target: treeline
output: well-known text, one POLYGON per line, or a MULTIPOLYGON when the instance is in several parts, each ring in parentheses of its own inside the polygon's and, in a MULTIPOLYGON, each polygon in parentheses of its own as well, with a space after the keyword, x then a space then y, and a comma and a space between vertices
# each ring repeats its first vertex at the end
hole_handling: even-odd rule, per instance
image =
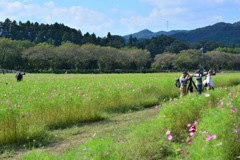
POLYGON ((0 58, 1 68, 31 72, 41 72, 62 73, 67 71, 73 73, 97 73, 130 72, 150 72, 172 70, 191 70, 202 67, 204 64, 204 68, 213 68, 217 70, 227 69, 228 70, 240 70, 240 48, 218 48, 212 51, 204 52, 203 57, 200 50, 192 49, 183 50, 178 53, 174 53, 166 52, 156 55, 152 59, 150 52, 148 50, 131 47, 116 48, 107 46, 101 46, 93 44, 87 44, 79 45, 68 42, 61 44, 63 45, 56 46, 46 43, 42 43, 36 44, 29 41, 19 41, 6 38, 0 38, 0 58))
POLYGON ((179 53, 180 54, 166 53, 156 55, 152 64, 151 63, 152 68, 163 70, 192 70, 198 68, 212 69, 219 70, 240 70, 240 48, 230 49, 232 48, 216 48, 218 49, 201 54, 200 55, 199 50, 193 49, 184 50, 179 53), (230 50, 233 52, 225 52, 225 50, 230 50))
POLYGON ((0 38, 0 49, 1 67, 4 68, 16 70, 22 70, 30 72, 52 72, 56 73, 66 71, 79 73, 94 72, 111 72, 120 71, 133 72, 144 69, 149 68, 150 64, 150 54, 148 51, 134 48, 123 48, 119 49, 111 47, 104 47, 91 44, 78 45, 68 42, 64 43, 59 46, 55 46, 45 43, 35 44, 31 42, 27 41, 22 41, 12 40, 5 38, 0 38))

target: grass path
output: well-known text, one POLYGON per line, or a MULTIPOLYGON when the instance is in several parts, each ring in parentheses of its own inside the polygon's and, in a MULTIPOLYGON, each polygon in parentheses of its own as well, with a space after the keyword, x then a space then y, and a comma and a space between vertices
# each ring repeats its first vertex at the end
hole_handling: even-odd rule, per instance
MULTIPOLYGON (((129 112, 124 114, 115 114, 109 117, 109 119, 100 122, 81 124, 70 127, 65 129, 49 131, 54 135, 60 140, 47 146, 37 149, 45 152, 49 152, 54 155, 61 155, 65 151, 70 150, 76 148, 88 140, 94 137, 101 138, 101 137, 110 136, 117 139, 122 137, 127 133, 131 131, 131 125, 135 125, 146 121, 153 118, 158 115, 158 110, 155 110, 152 106, 152 108, 145 109, 140 111, 129 112)), ((7 158, 6 155, 0 155, 0 159, 11 159, 16 160, 23 154, 28 151, 22 148, 18 150, 7 158)))

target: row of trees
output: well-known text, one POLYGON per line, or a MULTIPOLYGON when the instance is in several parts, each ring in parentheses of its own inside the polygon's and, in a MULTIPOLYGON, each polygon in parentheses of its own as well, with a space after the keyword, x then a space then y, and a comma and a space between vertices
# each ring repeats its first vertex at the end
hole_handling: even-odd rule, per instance
POLYGON ((149 68, 150 64, 150 53, 145 50, 133 48, 123 48, 119 49, 111 47, 104 47, 91 44, 78 45, 71 43, 67 42, 59 46, 55 46, 45 43, 35 44, 28 41, 20 41, 12 40, 5 38, 0 38, 0 57, 1 59, 0 64, 2 68, 17 70, 22 70, 36 72, 57 72, 66 70, 70 70, 76 72, 90 72, 94 71, 101 72, 111 72, 119 69, 124 70, 139 70, 145 68, 149 68))
POLYGON ((107 72, 111 72, 117 69, 128 70, 138 70, 142 68, 146 68, 148 63, 150 62, 150 55, 148 51, 144 50, 134 49, 128 48, 118 49, 110 47, 105 47, 97 46, 92 44, 78 45, 70 43, 64 43, 62 46, 55 47, 48 45, 38 45, 27 49, 23 51, 23 57, 29 64, 25 65, 26 69, 30 70, 31 68, 35 68, 35 70, 47 71, 47 70, 56 72, 60 70, 70 70, 78 72, 89 70, 92 71, 107 72))
POLYGON ((182 50, 178 53, 174 53, 166 52, 156 55, 152 59, 150 52, 144 49, 140 49, 132 47, 124 47, 119 49, 111 47, 107 47, 91 44, 78 45, 73 43, 67 42, 59 46, 51 45, 47 43, 41 43, 37 44, 27 41, 22 41, 12 40, 5 38, 0 38, 0 64, 2 68, 17 70, 22 70, 30 72, 57 72, 61 71, 84 72, 118 72, 122 71, 129 72, 157 70, 159 71, 168 70, 190 70, 198 68, 202 68, 202 64, 206 68, 223 69, 240 70, 240 56, 239 52, 240 48, 218 48, 212 51, 204 52, 204 57, 200 51, 201 50, 191 49, 182 50))
POLYGON ((212 69, 221 70, 240 70, 240 54, 236 54, 223 52, 219 51, 223 49, 220 48, 213 51, 206 52, 203 56, 199 51, 199 50, 192 49, 186 50, 181 51, 179 54, 165 53, 156 55, 154 59, 154 62, 151 64, 152 68, 156 68, 162 70, 173 70, 171 69, 178 70, 192 70, 198 68, 212 69))

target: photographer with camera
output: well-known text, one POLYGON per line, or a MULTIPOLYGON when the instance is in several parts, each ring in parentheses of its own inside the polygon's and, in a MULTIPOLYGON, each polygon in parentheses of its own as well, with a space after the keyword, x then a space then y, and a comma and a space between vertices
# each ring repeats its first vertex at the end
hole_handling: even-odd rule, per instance
POLYGON ((180 97, 182 97, 187 94, 187 81, 192 77, 186 72, 187 71, 183 72, 182 76, 179 78, 180 82, 180 97))
POLYGON ((195 76, 196 84, 196 89, 199 94, 201 94, 203 90, 203 86, 202 77, 206 76, 206 74, 202 73, 203 72, 199 69, 197 69, 193 76, 194 78, 195 76))
POLYGON ((205 87, 206 87, 207 90, 214 90, 212 79, 212 75, 213 75, 217 74, 211 70, 209 70, 207 76, 207 78, 203 81, 205 82, 203 82, 205 87))
POLYGON ((19 82, 23 79, 23 75, 25 75, 25 73, 17 72, 15 77, 17 80, 17 82, 19 82))

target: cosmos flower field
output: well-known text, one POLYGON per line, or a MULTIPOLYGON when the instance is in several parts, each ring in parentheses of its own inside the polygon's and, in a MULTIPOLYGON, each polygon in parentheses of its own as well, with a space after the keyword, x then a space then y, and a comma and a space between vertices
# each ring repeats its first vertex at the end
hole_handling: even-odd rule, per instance
MULTIPOLYGON (((26 74, 22 82, 16 82, 13 74, 0 75, 0 85, 1 89, 0 98, 0 141, 1 145, 14 144, 18 145, 31 140, 40 141, 49 136, 46 132, 50 129, 56 129, 84 122, 93 122, 103 120, 113 113, 122 113, 132 110, 140 110, 144 108, 156 106, 153 109, 159 112, 159 116, 148 123, 135 126, 132 133, 122 138, 122 143, 114 143, 115 139, 107 138, 103 141, 96 138, 79 147, 78 149, 70 151, 60 156, 66 159, 78 159, 79 155, 83 159, 89 159, 90 156, 94 159, 157 159, 161 158, 176 159, 195 159, 206 156, 220 157, 217 159, 222 159, 237 158, 239 151, 240 107, 239 95, 240 89, 236 84, 240 84, 239 73, 229 73, 219 74, 212 78, 216 89, 213 91, 207 91, 200 95, 196 93, 192 93, 182 99, 178 99, 179 93, 179 89, 174 86, 175 78, 182 74, 176 73, 160 73, 158 74, 116 74, 82 75, 66 74, 62 75, 44 74, 26 74), (102 155, 103 152, 108 154, 102 155), (95 146, 103 146, 99 148, 95 146)), ((37 155, 43 159, 59 159, 59 157, 43 154, 37 155)), ((40 153, 32 152, 22 159, 31 159, 32 156, 40 153)))

